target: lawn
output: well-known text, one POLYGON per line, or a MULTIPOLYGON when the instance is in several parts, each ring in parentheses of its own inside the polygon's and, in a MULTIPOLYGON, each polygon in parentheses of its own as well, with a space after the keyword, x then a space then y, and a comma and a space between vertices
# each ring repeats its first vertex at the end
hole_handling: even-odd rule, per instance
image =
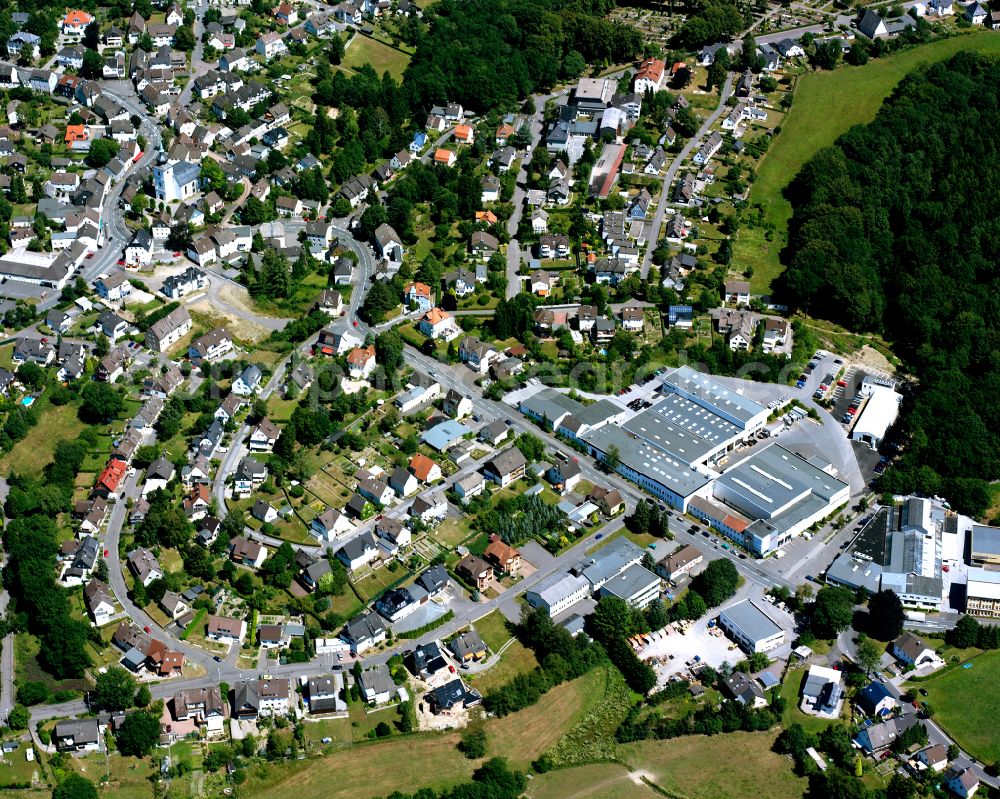
POLYGON ((516 768, 527 768, 530 763, 553 746, 586 715, 593 706, 604 698, 605 670, 598 668, 575 680, 558 686, 548 692, 534 705, 518 713, 488 722, 486 726, 490 749, 489 756, 505 756, 516 768))
POLYGON ((964 748, 986 764, 1000 759, 1000 740, 993 725, 1000 714, 1000 696, 995 689, 1000 676, 1000 651, 994 650, 983 654, 970 660, 971 668, 957 668, 920 682, 917 686, 928 691, 927 700, 936 711, 935 720, 964 748))
POLYGON ((473 623, 475 628, 493 653, 498 652, 508 641, 512 641, 498 661, 487 670, 470 678, 476 689, 485 694, 506 684, 519 674, 527 673, 537 666, 537 660, 533 652, 516 639, 512 640, 512 634, 505 628, 503 615, 497 610, 473 623))
POLYGON ((475 621, 473 625, 492 652, 498 651, 512 636, 506 625, 506 618, 497 610, 475 621))
POLYGON ((395 49, 388 45, 362 35, 358 34, 350 43, 346 50, 342 64, 346 68, 353 69, 368 63, 373 66, 377 74, 382 75, 386 70, 399 81, 411 58, 405 53, 395 49))
POLYGON ((416 790, 418 786, 439 789, 453 785, 469 777, 474 765, 455 748, 460 736, 456 734, 393 737, 387 741, 362 744, 340 751, 336 755, 310 761, 309 768, 297 763, 269 767, 263 777, 252 776, 241 789, 241 796, 267 798, 293 796, 297 799, 368 799, 389 794, 405 782, 406 790, 416 790), (405 764, 405 775, 400 770, 401 764, 405 764))
POLYGON ((734 264, 739 267, 753 266, 754 272, 751 282, 753 292, 768 292, 772 282, 783 270, 778 258, 793 209, 781 194, 804 164, 820 149, 833 143, 837 137, 853 126, 871 121, 885 100, 903 77, 920 65, 944 60, 963 50, 1000 51, 1000 38, 990 31, 977 31, 913 48, 884 58, 874 59, 862 67, 844 67, 831 71, 811 72, 800 78, 795 91, 794 104, 783 123, 781 132, 762 161, 750 193, 750 202, 764 205, 766 221, 776 227, 774 242, 765 242, 762 230, 743 227, 737 236, 734 252, 734 264))
POLYGON ((662 742, 648 741, 621 746, 618 750, 619 759, 635 770, 644 772, 650 780, 658 785, 665 796, 684 796, 690 799, 742 799, 749 796, 765 796, 769 799, 801 799, 808 781, 794 775, 788 759, 772 752, 776 732, 734 733, 710 737, 690 736, 662 742))
POLYGON ((40 475, 44 467, 52 461, 55 447, 60 441, 77 438, 85 425, 78 419, 76 405, 51 406, 44 397, 39 401, 41 405, 38 423, 28 431, 26 437, 16 444, 0 461, 0 474, 7 475, 13 467, 20 473, 35 476, 40 475))

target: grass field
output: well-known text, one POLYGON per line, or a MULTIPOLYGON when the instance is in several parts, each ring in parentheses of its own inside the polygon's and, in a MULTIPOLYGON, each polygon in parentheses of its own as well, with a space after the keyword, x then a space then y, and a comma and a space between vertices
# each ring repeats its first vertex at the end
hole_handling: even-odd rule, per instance
POLYGON ((25 438, 16 444, 0 461, 0 474, 8 474, 12 468, 16 468, 18 472, 34 476, 40 475, 44 467, 52 460, 55 447, 60 441, 77 438, 85 426, 78 418, 76 405, 51 406, 43 397, 39 413, 39 423, 29 430, 25 438))
POLYGON ((381 42, 358 34, 346 49, 342 66, 351 69, 359 67, 367 63, 371 64, 380 76, 387 70, 396 80, 400 79, 410 60, 408 55, 381 42))
MULTIPOLYGON (((259 798, 294 796, 298 799, 369 799, 386 795, 401 787, 401 764, 405 764, 405 790, 411 792, 423 787, 440 789, 468 779, 476 763, 465 758, 456 748, 459 735, 426 733, 355 745, 327 757, 311 760, 307 768, 300 763, 270 767, 263 776, 255 775, 241 788, 241 796, 259 798)), ((485 722, 491 755, 505 755, 515 767, 523 768, 553 744, 585 714, 600 692, 594 689, 604 681, 603 671, 598 670, 577 680, 561 685, 549 692, 535 705, 519 713, 485 722)), ((345 736, 341 728, 339 737, 342 741, 345 736)))
POLYGON ((804 164, 820 149, 833 143, 837 137, 853 126, 871 121, 884 101, 903 77, 920 65, 945 60, 961 50, 1000 52, 1000 38, 990 31, 979 31, 913 48, 884 58, 874 59, 863 67, 842 67, 836 70, 809 73, 800 78, 795 92, 794 105, 784 121, 781 132, 761 163, 750 193, 750 202, 763 204, 767 220, 776 227, 774 241, 767 242, 761 229, 742 227, 736 238, 733 263, 737 268, 753 267, 752 288, 753 292, 766 292, 782 270, 778 257, 785 240, 792 209, 781 193, 804 164))
POLYGON ((935 720, 954 737, 957 742, 974 756, 987 763, 1000 759, 1000 740, 993 725, 1000 714, 1000 697, 995 688, 1000 675, 1000 651, 990 651, 971 660, 972 668, 957 668, 919 683, 919 687, 927 690, 929 695, 927 700, 936 711, 935 720))
POLYGON ((640 775, 619 764, 604 763, 590 765, 555 771, 535 777, 531 782, 525 794, 528 799, 569 799, 569 797, 585 797, 589 799, 652 799, 660 795, 640 779, 640 775))
POLYGON ((771 751, 777 732, 742 733, 737 732, 708 738, 697 736, 685 737, 663 742, 649 741, 619 747, 619 758, 633 769, 644 772, 669 796, 684 796, 690 799, 742 799, 749 796, 765 796, 769 799, 801 799, 808 781, 793 774, 788 759, 771 751))
POLYGON ((510 644, 504 651, 499 660, 486 671, 471 678, 473 685, 484 694, 507 683, 519 674, 526 673, 537 667, 537 660, 533 652, 516 639, 511 641, 512 635, 506 628, 503 615, 497 610, 478 620, 473 625, 493 653, 497 652, 510 640, 510 644))

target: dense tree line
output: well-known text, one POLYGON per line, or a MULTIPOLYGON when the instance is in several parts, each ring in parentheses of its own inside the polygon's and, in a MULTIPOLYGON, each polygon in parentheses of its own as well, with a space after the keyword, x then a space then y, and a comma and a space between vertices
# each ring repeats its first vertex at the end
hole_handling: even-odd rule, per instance
POLYGON ((735 700, 723 700, 718 706, 704 705, 679 717, 663 716, 656 713, 645 713, 641 706, 632 707, 628 716, 616 732, 617 739, 622 743, 649 739, 663 740, 688 735, 712 735, 737 731, 759 731, 768 730, 779 721, 783 707, 784 700, 776 697, 770 706, 756 709, 735 700))
POLYGON ((26 629, 37 635, 41 643, 39 661, 52 675, 60 679, 81 676, 90 663, 85 647, 89 626, 71 615, 68 592, 57 584, 53 567, 59 547, 55 519, 58 513, 68 511, 71 503, 75 477, 86 457, 90 435, 57 444, 53 462, 46 467, 42 480, 34 481, 12 473, 8 479, 11 486, 4 511, 9 519, 4 538, 10 562, 4 572, 5 583, 14 601, 16 628, 26 629))
POLYGON ((972 617, 967 615, 961 617, 955 627, 947 631, 945 639, 947 643, 958 648, 978 647, 987 650, 1000 648, 1000 628, 994 625, 982 624, 972 617))
POLYGON ((556 507, 545 502, 537 495, 521 494, 515 497, 499 501, 495 509, 485 510, 477 516, 477 526, 489 533, 496 533, 507 543, 513 546, 517 546, 533 538, 540 536, 547 537, 562 531, 563 514, 556 507))
POLYGON ((957 509, 978 515, 989 505, 988 482, 1000 478, 1000 406, 994 401, 1000 385, 1000 325, 994 309, 1000 281, 995 265, 1000 257, 1000 194, 981 190, 1000 181, 1000 141, 988 136, 970 153, 966 144, 978 131, 994 129, 1000 122, 1000 107, 995 89, 1000 73, 996 60, 964 51, 947 62, 924 68, 906 77, 870 125, 855 127, 805 165, 788 191, 794 211, 780 294, 792 305, 857 330, 885 334, 920 384, 904 402, 903 431, 909 440, 900 458, 881 478, 884 491, 946 495, 957 509))
POLYGON ((586 63, 617 63, 632 60, 642 52, 643 39, 637 28, 600 18, 614 5, 606 0, 583 0, 571 3, 566 0, 488 0, 472 3, 445 0, 428 10, 429 29, 420 42, 403 78, 414 109, 426 111, 432 105, 455 101, 477 111, 510 105, 537 90, 548 89, 558 81, 578 77, 586 63))
POLYGON ((535 652, 540 664, 533 671, 519 675, 502 687, 488 694, 484 699, 484 706, 487 711, 498 716, 503 716, 533 705, 551 688, 582 675, 598 664, 605 661, 605 653, 602 647, 583 636, 575 638, 566 630, 553 624, 552 619, 543 608, 527 612, 515 631, 519 640, 535 652))

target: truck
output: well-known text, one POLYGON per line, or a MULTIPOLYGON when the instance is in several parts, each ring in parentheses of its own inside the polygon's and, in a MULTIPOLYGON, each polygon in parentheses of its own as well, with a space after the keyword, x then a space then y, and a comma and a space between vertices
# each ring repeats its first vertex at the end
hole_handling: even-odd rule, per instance
POLYGON ((926 613, 917 611, 905 611, 905 616, 907 620, 915 622, 926 622, 926 613))

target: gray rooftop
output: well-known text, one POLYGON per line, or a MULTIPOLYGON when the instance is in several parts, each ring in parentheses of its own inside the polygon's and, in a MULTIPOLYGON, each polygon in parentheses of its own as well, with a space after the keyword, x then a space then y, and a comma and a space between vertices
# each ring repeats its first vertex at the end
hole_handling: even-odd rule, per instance
POLYGON ((612 447, 617 447, 621 465, 643 475, 682 497, 690 496, 709 482, 709 478, 691 469, 689 465, 676 459, 663 450, 643 440, 635 438, 624 430, 613 425, 606 425, 583 435, 585 443, 605 453, 612 447))
POLYGON ((681 366, 665 378, 663 388, 664 392, 675 391, 686 395, 691 399, 700 404, 713 406, 720 414, 728 417, 735 423, 744 425, 751 419, 767 409, 755 401, 727 388, 708 375, 698 372, 688 366, 681 366))
POLYGON ((640 561, 643 555, 643 550, 627 538, 617 538, 603 548, 599 550, 588 560, 581 563, 577 570, 594 586, 605 582, 625 569, 631 564, 640 561))
POLYGON ((1000 557, 1000 527, 993 527, 982 525, 973 525, 971 533, 971 552, 973 557, 984 556, 1000 557))
POLYGON ((776 443, 761 449, 720 476, 717 483, 732 495, 741 497, 743 512, 759 511, 754 514, 759 518, 771 518, 788 509, 791 504, 804 500, 811 494, 824 503, 847 487, 846 483, 828 474, 782 446, 776 443))
POLYGON ((640 564, 633 564, 625 569, 622 573, 612 578, 601 589, 627 602, 633 597, 648 590, 655 583, 660 583, 660 578, 640 564))
POLYGON ((753 640, 757 641, 768 638, 782 631, 781 627, 777 624, 759 608, 749 600, 744 600, 722 611, 727 618, 746 635, 753 640))

